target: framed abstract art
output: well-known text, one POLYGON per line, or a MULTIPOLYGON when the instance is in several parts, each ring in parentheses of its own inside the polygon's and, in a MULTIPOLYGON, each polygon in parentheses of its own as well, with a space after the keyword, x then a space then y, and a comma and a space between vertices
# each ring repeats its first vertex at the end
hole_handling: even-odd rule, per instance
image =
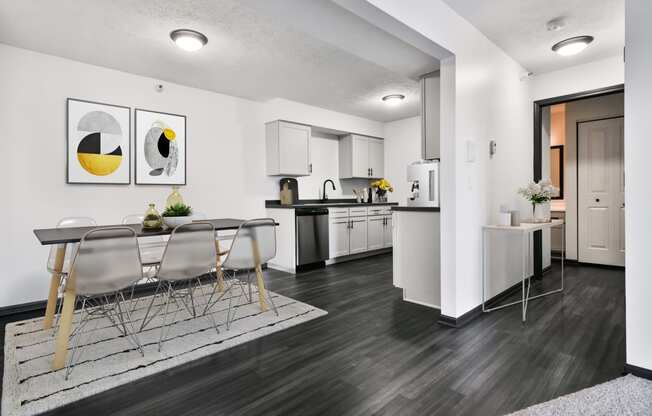
POLYGON ((186 116, 139 109, 135 109, 135 133, 136 159, 135 166, 136 176, 135 180, 136 184, 168 185, 186 185, 186 116))
POLYGON ((130 148, 131 144, 131 111, 129 107, 120 106, 83 100, 68 98, 67 103, 67 184, 130 184, 131 180, 130 148))

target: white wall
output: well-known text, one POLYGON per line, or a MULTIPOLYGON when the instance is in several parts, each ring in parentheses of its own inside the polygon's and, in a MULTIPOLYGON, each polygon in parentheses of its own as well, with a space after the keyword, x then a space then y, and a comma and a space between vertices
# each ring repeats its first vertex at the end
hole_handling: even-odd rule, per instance
POLYGON ((407 205, 407 199, 411 192, 410 188, 411 184, 407 180, 407 167, 410 163, 421 159, 421 131, 420 118, 419 116, 387 123, 384 125, 385 153, 385 177, 393 184, 394 192, 387 198, 392 202, 397 202, 401 205, 407 205))
POLYGON ((618 55, 613 57, 542 74, 536 74, 532 79, 532 101, 537 100, 550 98, 621 84, 624 82, 624 64, 622 55, 618 55))
POLYGON ((626 198, 626 347, 626 359, 628 364, 652 370, 652 278, 650 272, 652 268, 652 257, 650 253, 650 237, 652 233, 652 216, 649 211, 652 204, 652 193, 650 187, 650 154, 652 154, 652 140, 650 140, 650 109, 649 102, 652 95, 652 83, 649 78, 652 71, 652 25, 652 3, 646 0, 626 0, 626 41, 627 49, 625 109, 625 174, 627 179, 626 198))
MULTIPOLYGON (((186 201, 196 209, 216 217, 256 217, 265 215, 264 199, 278 199, 278 178, 265 176, 264 122, 280 118, 382 137, 383 127, 381 123, 283 100, 260 103, 197 89, 166 83, 164 93, 154 91, 155 80, 12 47, 0 44, 0 123, 3 135, 1 148, 4 161, 2 169, 6 179, 2 189, 3 200, 0 214, 5 220, 2 242, 3 289, 0 293, 0 307, 46 298, 49 279, 45 267, 48 249, 39 245, 31 229, 51 226, 64 216, 92 216, 101 224, 118 223, 125 214, 143 213, 150 201, 162 206, 171 188, 164 186, 66 185, 65 148, 66 98, 70 97, 187 115, 188 154, 187 185, 180 190, 186 201)), ((318 170, 309 180, 302 179, 301 197, 316 197, 316 182, 335 175, 333 161, 312 159, 318 170)), ((315 140, 315 147, 331 149, 336 145, 332 138, 322 137, 315 140)))
POLYGON ((456 55, 453 60, 442 63, 442 94, 446 97, 447 83, 453 81, 454 93, 442 101, 442 112, 454 112, 453 126, 447 126, 446 113, 442 117, 442 137, 441 141, 442 167, 441 195, 442 203, 442 314, 457 317, 477 306, 481 298, 481 225, 494 221, 501 204, 525 210, 527 205, 516 195, 516 189, 532 178, 532 117, 528 82, 520 79, 525 70, 475 28, 440 0, 370 0, 371 3, 456 55), (494 138, 498 144, 498 153, 491 161, 488 156, 488 141, 494 138), (467 142, 474 148, 475 161, 467 161, 467 142))

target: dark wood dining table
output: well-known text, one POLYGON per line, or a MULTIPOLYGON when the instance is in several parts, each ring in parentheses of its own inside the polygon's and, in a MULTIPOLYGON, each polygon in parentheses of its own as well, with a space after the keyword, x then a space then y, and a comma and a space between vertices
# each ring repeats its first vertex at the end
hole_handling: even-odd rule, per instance
MULTIPOLYGON (((34 233, 41 245, 59 245, 56 251, 54 269, 51 278, 49 293, 43 325, 45 329, 51 328, 53 325, 60 281, 67 249, 70 244, 78 243, 87 232, 100 227, 126 226, 133 229, 138 237, 166 236, 172 234, 173 228, 164 227, 158 230, 144 230, 141 224, 120 224, 116 225, 35 229, 34 233)), ((57 335, 53 369, 57 370, 65 367, 67 353, 76 301, 74 270, 72 268, 66 280, 63 298, 63 305, 59 322, 59 329, 57 335)), ((252 255, 254 259, 256 272, 260 307, 265 312, 268 308, 259 251, 257 242, 252 239, 252 255)), ((198 221, 211 223, 215 228, 216 232, 232 230, 236 230, 246 221, 241 219, 224 218, 220 219, 209 219, 198 221)), ((220 262, 220 256, 219 239, 215 239, 218 256, 216 260, 218 289, 223 290, 223 280, 220 262)))

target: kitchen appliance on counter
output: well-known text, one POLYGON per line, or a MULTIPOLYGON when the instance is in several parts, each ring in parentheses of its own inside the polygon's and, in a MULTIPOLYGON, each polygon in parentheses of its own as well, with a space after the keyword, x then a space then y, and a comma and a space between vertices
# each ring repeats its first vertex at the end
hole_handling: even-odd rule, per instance
POLYGON ((439 160, 421 160, 409 164, 407 168, 407 179, 410 184, 410 195, 407 200, 407 205, 411 207, 439 207, 439 160))
POLYGON ((296 226, 296 262, 297 270, 308 265, 324 266, 326 261, 329 257, 329 225, 328 208, 312 207, 310 208, 298 208, 295 210, 296 226))
POLYGON ((279 198, 282 205, 291 205, 297 203, 299 198, 298 191, 298 182, 296 178, 283 178, 279 180, 280 190, 279 198))

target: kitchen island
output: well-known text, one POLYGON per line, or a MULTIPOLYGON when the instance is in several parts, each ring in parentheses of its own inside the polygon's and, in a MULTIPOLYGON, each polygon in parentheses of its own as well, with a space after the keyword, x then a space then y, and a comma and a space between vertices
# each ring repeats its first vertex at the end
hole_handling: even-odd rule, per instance
POLYGON ((438 207, 418 207, 396 206, 391 208, 393 217, 393 282, 395 286, 403 290, 403 300, 433 308, 440 309, 441 301, 440 256, 440 212, 438 207))

